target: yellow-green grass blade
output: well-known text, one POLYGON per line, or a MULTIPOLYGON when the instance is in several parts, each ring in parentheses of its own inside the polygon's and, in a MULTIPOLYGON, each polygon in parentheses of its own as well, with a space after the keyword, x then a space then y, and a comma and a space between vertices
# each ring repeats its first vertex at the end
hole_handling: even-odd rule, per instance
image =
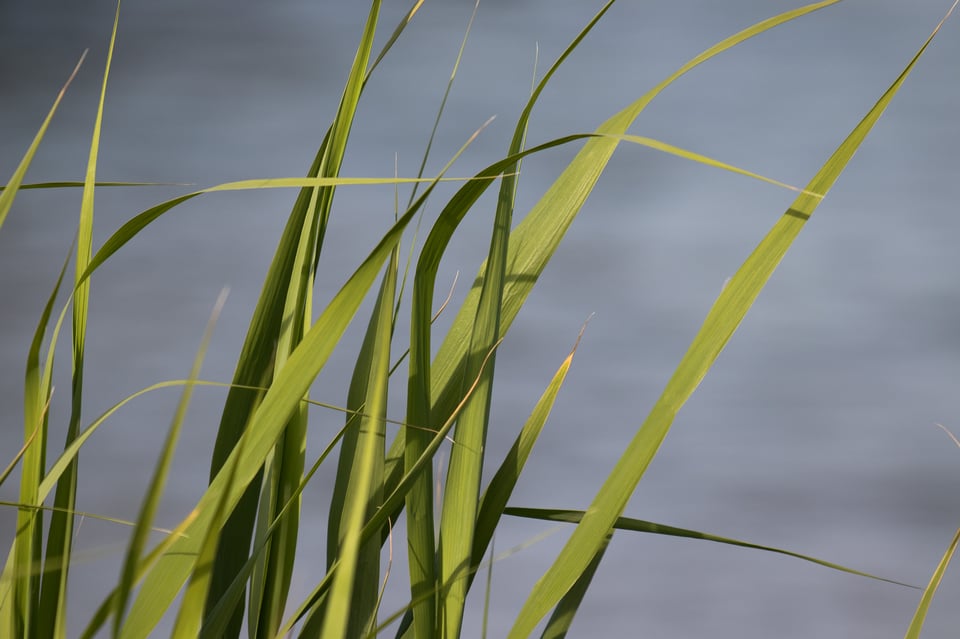
POLYGON ((39 146, 68 87, 79 71, 87 52, 85 50, 70 76, 59 92, 51 108, 37 133, 7 184, 0 192, 0 227, 2 227, 19 189, 25 188, 22 182, 39 146))
MULTIPOLYGON (((187 529, 195 520, 199 514, 197 510, 193 510, 137 565, 135 578, 135 582, 139 582, 154 563, 179 539, 184 537, 187 529)), ((93 614, 84 632, 80 635, 80 639, 93 639, 109 618, 115 609, 115 599, 117 595, 117 588, 113 589, 93 614)))
MULTIPOLYGON (((363 542, 382 533, 384 526, 394 519, 394 514, 402 505, 409 490, 425 467, 429 465, 435 452, 446 439, 461 410, 480 381, 479 376, 467 390, 464 396, 443 425, 438 430, 416 465, 404 475, 384 500, 382 505, 370 520, 366 522, 360 535, 360 541, 363 542)), ((292 627, 314 608, 327 592, 338 565, 334 563, 324 578, 301 604, 280 630, 277 636, 284 636, 291 631, 292 627)), ((494 353, 492 349, 488 357, 494 353)), ((499 341, 493 348, 499 346, 499 341)))
MULTIPOLYGON (((616 136, 622 136, 647 105, 672 82, 714 56, 776 25, 836 3, 840 0, 830 0, 802 7, 749 28, 704 51, 633 103, 603 123, 595 133, 596 139, 589 140, 547 192, 517 226, 511 236, 508 258, 509 274, 505 285, 501 314, 501 336, 505 335, 527 297, 612 156, 619 142, 616 136)), ((431 417, 437 423, 442 422, 459 400, 467 346, 479 299, 479 287, 475 286, 468 294, 437 353, 431 369, 431 417)), ((403 472, 405 432, 400 430, 387 455, 387 487, 394 486, 403 472)), ((571 136, 555 143, 569 142, 586 136, 571 136)), ((477 282, 482 281, 486 266, 480 268, 477 282)))
POLYGON ((156 467, 147 488, 147 493, 141 506, 121 570, 116 591, 112 637, 117 638, 123 623, 127 604, 134 586, 137 573, 137 568, 146 545, 167 480, 181 430, 194 391, 194 382, 198 379, 203 361, 212 336, 213 328, 226 300, 225 289, 217 299, 203 336, 188 379, 188 383, 184 386, 168 432, 166 440, 161 450, 156 467))
MULTIPOLYGON (((19 501, 27 507, 39 506, 43 500, 39 496, 39 485, 43 478, 46 461, 48 411, 51 395, 53 343, 46 367, 41 372, 40 353, 55 301, 70 261, 71 253, 67 254, 53 289, 41 314, 27 357, 24 386, 24 445, 21 451, 23 463, 20 475, 19 501)), ((0 586, 0 627, 11 631, 11 636, 31 637, 33 620, 38 605, 40 580, 34 573, 33 567, 41 564, 43 519, 41 512, 22 508, 17 515, 17 529, 12 550, 13 560, 10 586, 14 589, 12 599, 7 599, 6 587, 0 586)), ((6 472, 0 483, 6 479, 6 472)))
MULTIPOLYGON (((795 552, 770 546, 762 545, 707 533, 626 517, 618 517, 612 528, 621 530, 695 539, 775 553, 799 559, 842 572, 915 589, 913 585, 846 567, 842 565, 795 552)), ((503 513, 510 516, 549 521, 579 523, 583 520, 584 511, 561 509, 533 508, 507 507, 503 513)))
MULTIPOLYGON (((372 516, 383 500, 383 468, 385 453, 385 400, 390 367, 388 363, 384 379, 380 378, 380 359, 392 336, 393 320, 392 307, 395 300, 400 256, 396 251, 392 256, 382 283, 380 294, 369 323, 353 373, 347 399, 348 416, 341 445, 328 517, 327 548, 327 567, 343 555, 347 536, 358 532, 361 524, 372 516), (350 516, 358 517, 357 510, 364 515, 358 522, 352 522, 350 516), (383 316, 389 311, 391 321, 385 325, 383 316), (371 445, 378 453, 370 458, 371 445), (389 309, 382 308, 381 304, 389 304, 389 309)), ((376 540, 369 540, 361 546, 354 546, 357 575, 353 595, 347 598, 353 605, 345 613, 346 632, 350 637, 362 634, 375 608, 378 594, 380 547, 376 540)), ((322 620, 315 611, 307 625, 313 622, 319 631, 322 620)), ((389 348, 384 355, 389 359, 389 348)))
MULTIPOLYGON (((86 327, 89 299, 89 281, 80 281, 91 259, 96 171, 106 91, 115 46, 121 5, 118 0, 102 81, 100 97, 95 118, 83 190, 77 237, 75 288, 73 303, 73 343, 71 401, 71 410, 66 437, 66 446, 78 435, 81 425, 86 327)), ((66 637, 67 585, 73 537, 73 517, 63 512, 52 513, 47 538, 47 546, 37 619, 37 636, 43 638, 61 639, 66 637)), ((74 462, 57 485, 54 504, 58 509, 71 510, 75 508, 78 468, 74 462)))
MULTIPOLYGON (((454 639, 460 635, 467 592, 478 508, 495 364, 494 358, 486 368, 485 376, 460 416, 454 436, 457 443, 452 449, 442 504, 439 546, 441 595, 441 628, 446 638, 454 639)), ((489 251, 476 312, 471 326, 469 348, 466 354, 463 380, 471 380, 480 369, 482 357, 500 337, 502 303, 508 268, 507 261, 517 183, 517 163, 502 180, 494 219, 489 251)), ((553 74, 599 20, 612 4, 611 0, 580 33, 551 67, 533 91, 515 128, 508 155, 515 155, 522 150, 531 111, 543 89, 553 74)))
POLYGON ((573 347, 551 380, 548 386, 538 401, 511 448, 491 480, 481 499, 469 573, 471 582, 480 564, 522 471, 551 412, 557 397, 571 366, 585 328, 581 330, 573 347))
POLYGON ((339 565, 321 615, 315 611, 307 620, 304 631, 308 636, 315 636, 313 628, 319 628, 322 639, 340 639, 365 635, 375 617, 380 579, 380 546, 378 538, 360 539, 363 526, 378 510, 383 499, 382 485, 385 450, 385 428, 392 335, 393 313, 400 253, 395 249, 388 264, 379 295, 368 329, 351 385, 348 408, 363 405, 368 414, 359 421, 359 428, 348 429, 342 441, 338 480, 346 489, 340 500, 343 509, 339 530, 333 531, 339 542, 338 557, 339 565))
POLYGON ((239 454, 229 466, 227 485, 215 507, 211 523, 198 553, 197 566, 190 576, 171 635, 171 639, 197 639, 202 624, 204 610, 206 609, 211 577, 211 568, 215 559, 217 546, 221 537, 221 529, 229 513, 226 504, 226 498, 235 482, 237 465, 239 454))
POLYGON ((554 610, 542 634, 540 639, 562 639, 567 636, 569 629, 601 562, 612 537, 612 533, 606 536, 599 550, 574 584, 560 600, 554 610))
MULTIPOLYGON (((386 234, 321 314, 289 359, 286 366, 275 375, 274 382, 256 409, 250 424, 243 436, 249 439, 240 456, 234 489, 228 492, 227 508, 235 507, 247 486, 255 479, 266 457, 315 377, 323 367, 349 324, 387 257, 399 241, 401 234, 418 209, 414 206, 386 234)), ((208 506, 219 501, 220 495, 225 489, 226 476, 218 472, 198 504, 199 515, 189 530, 190 538, 178 540, 148 575, 131 609, 129 620, 121 636, 125 638, 144 637, 148 635, 193 569, 198 546, 211 522, 208 506)))
MULTIPOLYGON (((593 503, 554 563, 537 583, 521 610, 509 636, 513 638, 526 637, 574 583, 592 559, 624 508, 670 427, 676 414, 697 387, 739 324, 795 238, 820 201, 817 196, 801 194, 732 278, 710 311, 701 328, 662 394, 598 493, 593 503)), ((826 194, 898 90, 934 36, 935 30, 899 76, 812 179, 805 190, 813 193, 826 194)))
POLYGON ((905 635, 905 639, 919 639, 922 628, 929 610, 930 605, 945 572, 960 542, 960 529, 958 529, 946 551, 942 557, 923 592, 915 614, 905 635))
MULTIPOLYGON (((250 637, 272 637, 281 620, 292 575, 298 533, 300 504, 298 499, 280 521, 280 528, 269 540, 251 583, 248 623, 250 637)), ((315 213, 307 216, 299 237, 287 294, 285 298, 274 364, 274 374, 280 371, 303 336, 311 318, 315 257, 317 250, 316 226, 327 213, 317 210, 322 189, 314 188, 311 193, 308 209, 315 213)), ((274 452, 265 465, 267 479, 260 498, 255 535, 262 535, 277 517, 277 513, 297 488, 302 478, 305 456, 308 407, 302 402, 294 412, 275 446, 274 452)))
MULTIPOLYGON (((544 426, 566 377, 583 333, 582 328, 576 343, 555 374, 524 425, 510 450, 491 480, 481 499, 478 511, 476 531, 473 544, 471 564, 467 570, 467 578, 471 584, 484 555, 492 540, 493 535, 507 502, 544 426)), ((411 599, 413 606, 404 615, 397 636, 403 636, 411 626, 418 609, 416 599, 411 599)), ((418 592, 419 597, 427 598, 433 591, 418 592)), ((414 631, 413 637, 424 636, 414 631)), ((433 590, 439 590, 440 586, 434 586, 433 590)))

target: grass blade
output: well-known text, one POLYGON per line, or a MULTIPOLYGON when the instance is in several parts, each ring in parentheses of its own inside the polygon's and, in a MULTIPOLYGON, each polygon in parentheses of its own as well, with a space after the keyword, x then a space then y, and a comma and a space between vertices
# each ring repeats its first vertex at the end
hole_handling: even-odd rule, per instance
POLYGON ((123 564, 115 595, 114 621, 112 634, 114 638, 119 636, 127 603, 134 586, 141 555, 146 544, 167 479, 182 426, 191 400, 195 382, 199 376, 201 367, 207 348, 212 337, 213 328, 226 300, 225 289, 217 299, 203 336, 187 383, 184 387, 153 475, 148 485, 147 493, 140 509, 123 564))
MULTIPOLYGON (((360 536, 364 523, 370 519, 380 507, 383 499, 383 462, 385 454, 385 424, 392 335, 393 313, 400 254, 395 249, 386 272, 351 385, 348 407, 363 406, 366 413, 359 421, 359 428, 348 429, 341 446, 341 463, 338 467, 338 482, 345 486, 341 501, 343 510, 339 530, 331 530, 339 542, 339 563, 324 610, 320 636, 327 639, 363 636, 375 619, 380 577, 379 561, 380 549, 379 539, 361 540, 360 536)), ((312 619, 308 618, 304 632, 311 636, 312 619)))
POLYGON ((19 189, 28 188, 22 182, 40 144, 67 89, 77 74, 86 56, 87 51, 84 51, 74 69, 55 99, 54 103, 24 156, 21 160, 7 184, 0 192, 0 227, 2 227, 19 189))
POLYGON ((919 639, 923 624, 929 611, 929 607, 960 540, 960 528, 955 535, 934 572, 922 595, 916 611, 904 639, 919 639))
MULTIPOLYGON (((587 567, 619 516, 670 427, 676 414, 699 384, 739 324, 806 221, 821 201, 813 195, 800 195, 737 272, 721 294, 667 386, 595 498, 591 506, 553 565, 537 583, 522 609, 509 636, 513 638, 526 637, 543 617, 562 597, 587 567)), ((884 110, 935 35, 936 29, 899 76, 813 178, 805 190, 815 193, 826 194, 884 110)), ((790 18, 789 13, 751 28, 766 29, 790 18)))
POLYGON ((72 256, 68 253, 40 318, 28 353, 24 386, 24 445, 22 452, 23 465, 20 475, 19 502, 29 508, 18 510, 16 534, 11 552, 13 557, 12 574, 2 577, 7 586, 0 584, 0 628, 7 628, 12 636, 31 637, 33 632, 33 620, 39 600, 40 579, 34 572, 34 567, 41 565, 43 519, 41 511, 30 508, 40 506, 44 500, 39 493, 39 486, 43 478, 46 461, 48 410, 51 397, 51 380, 53 365, 53 344, 47 362, 42 373, 40 366, 40 352, 56 298, 72 256), (12 600, 8 598, 7 588, 13 588, 12 600))
MULTIPOLYGON (((65 446, 78 435, 81 424, 86 327, 89 298, 89 281, 80 281, 92 255, 94 200, 97 162, 106 91, 116 40, 121 5, 118 0, 108 51, 85 176, 77 239, 75 289, 73 304, 73 341, 71 411, 65 446)), ((74 462, 58 484, 54 504, 60 510, 53 512, 47 538, 47 546, 37 619, 37 636, 60 639, 66 637, 66 601, 67 579, 72 549, 73 519, 67 512, 75 508, 78 467, 74 462)))
MULTIPOLYGON (((681 528, 625 517, 619 517, 612 528, 621 530, 695 539, 775 553, 799 559, 845 573, 911 588, 917 588, 906 583, 878 576, 806 555, 770 546, 761 545, 688 529, 681 528)), ((510 507, 505 509, 505 515, 549 521, 579 523, 583 518, 584 512, 576 510, 510 507)))

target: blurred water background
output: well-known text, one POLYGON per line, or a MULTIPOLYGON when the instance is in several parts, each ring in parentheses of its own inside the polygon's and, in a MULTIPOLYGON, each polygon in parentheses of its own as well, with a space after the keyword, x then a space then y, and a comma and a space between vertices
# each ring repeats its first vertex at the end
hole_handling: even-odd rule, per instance
MULTIPOLYGON (((960 452, 935 423, 960 430, 960 323, 958 187, 960 23, 947 25, 801 236, 702 386, 686 406, 627 509, 627 515, 790 549, 923 586, 958 525, 960 452)), ((500 350, 488 460, 499 460, 588 317, 594 313, 561 396, 512 505, 585 508, 665 384, 721 287, 793 199, 787 191, 624 143, 619 149, 500 350)), ((132 1, 125 3, 107 100, 98 177, 104 180, 192 183, 202 187, 236 179, 303 175, 332 118, 368 8, 364 2, 132 1)), ((655 99, 631 130, 802 186, 901 71, 948 6, 946 1, 850 0, 762 35, 702 66, 655 99)), ((186 376, 213 301, 222 286, 231 291, 204 369, 205 379, 229 381, 263 277, 296 193, 273 191, 203 196, 166 214, 108 262, 92 280, 85 424, 130 393, 157 381, 186 376)), ((902 637, 919 597, 917 591, 846 575, 780 556, 700 542, 622 533, 616 536, 573 629, 575 636, 861 638, 902 637)), ((9 177, 83 48, 91 50, 28 175, 28 181, 82 180, 113 13, 112 2, 0 1, 0 175, 9 177)), ((620 2, 553 79, 533 114, 530 144, 595 127, 703 49, 749 24, 800 4, 778 0, 620 2)), ((483 2, 427 169, 434 172, 491 115, 497 116, 451 173, 466 177, 502 156, 530 88, 537 44, 542 73, 601 5, 600 1, 483 2)), ((342 174, 380 176, 415 174, 472 5, 463 0, 426 4, 371 82, 361 104, 342 174)), ((21 192, 0 236, 0 449, 5 465, 22 443, 22 369, 33 330, 75 232, 80 191, 21 192)), ((118 412, 81 454, 79 509, 120 518, 133 518, 178 397, 175 390, 150 394, 118 412)), ((334 293, 393 219, 393 187, 339 189, 318 276, 317 308, 334 293)), ((494 565, 489 636, 504 636, 528 591, 558 552, 570 529, 510 519, 495 539, 498 553, 551 533, 494 565)), ((223 391, 197 391, 158 524, 174 526, 203 492, 223 391)), ((85 518, 76 533, 81 560, 72 570, 70 619, 80 628, 115 580, 128 529, 85 518)), ((295 595, 303 596, 320 576, 332 466, 321 471, 307 495, 295 595)), ((493 200, 466 219, 441 267, 440 289, 462 272, 453 300, 460 301, 486 251, 493 200)), ((151 187, 97 192, 95 247, 132 215, 191 187, 151 187)), ((516 217, 528 211, 577 150, 571 147, 536 156, 524 163, 516 217)), ((314 387, 314 398, 341 405, 365 318, 359 320, 314 387)), ((960 625, 960 572, 949 571, 927 622, 929 637, 943 636, 960 625)), ((56 443, 68 416, 69 348, 61 348, 52 413, 56 443)), ((315 409, 310 460, 343 423, 341 414, 315 409)), ((407 5, 388 1, 377 40, 383 43, 407 5)), ((404 605, 404 571, 396 567, 384 611, 404 605)), ((480 636, 483 588, 476 588, 465 636, 480 636)), ((0 542, 9 545, 16 511, 0 508, 0 542)), ((0 489, 0 499, 17 498, 12 480, 0 489)))

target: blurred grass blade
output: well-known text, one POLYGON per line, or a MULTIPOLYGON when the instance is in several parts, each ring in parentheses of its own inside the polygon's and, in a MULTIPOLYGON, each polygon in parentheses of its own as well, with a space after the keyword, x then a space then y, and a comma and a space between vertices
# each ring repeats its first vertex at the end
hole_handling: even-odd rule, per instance
POLYGON ((322 617, 316 613, 307 619, 304 631, 309 636, 316 636, 310 629, 315 624, 322 628, 319 636, 325 639, 340 639, 365 635, 375 619, 380 577, 380 544, 377 538, 361 540, 360 536, 364 523, 370 519, 380 507, 383 499, 383 465, 385 453, 385 428, 392 335, 393 313, 400 253, 395 249, 387 266, 380 292, 364 341, 351 384, 348 408, 364 407, 365 414, 354 428, 348 428, 343 439, 336 481, 343 491, 338 501, 342 508, 342 515, 338 518, 339 530, 330 529, 340 543, 337 555, 339 562, 322 617))
MULTIPOLYGON (((18 190, 58 189, 59 188, 76 188, 83 187, 86 183, 77 181, 58 181, 54 182, 30 183, 20 185, 18 190)), ((144 182, 104 182, 98 181, 94 183, 94 187, 133 187, 156 186, 189 186, 188 184, 180 183, 144 182)), ((6 187, 0 186, 0 191, 5 190, 11 187, 6 187)))
MULTIPOLYGON (((845 573, 911 588, 917 588, 906 583, 878 576, 806 555, 774 547, 756 544, 688 529, 681 528, 625 517, 619 517, 612 528, 621 530, 695 539, 775 553, 796 558, 845 573)), ((583 518, 584 511, 560 509, 528 508, 509 507, 505 509, 504 515, 549 521, 579 523, 583 518)))
POLYGON ((226 502, 226 497, 234 489, 239 454, 229 468, 226 486, 214 510, 211 523, 198 553, 197 566, 191 575, 182 599, 180 607, 170 639, 197 639, 203 619, 203 613, 206 608, 211 576, 211 567, 215 559, 216 549, 221 537, 221 529, 229 513, 226 502))
MULTIPOLYGON (((710 311, 695 339, 645 421, 610 474, 585 515, 553 565, 537 583, 522 609, 509 636, 514 639, 527 636, 573 584, 592 559, 619 516, 660 445, 677 413, 699 384, 739 324, 806 221, 820 203, 820 197, 802 194, 794 202, 729 282, 710 311)), ((935 30, 899 76, 812 179, 805 191, 826 195, 935 35, 935 30)), ((798 14, 791 12, 751 28, 746 31, 765 30, 798 14)))
POLYGON ((184 387, 152 477, 148 485, 147 492, 138 515, 121 571, 115 596, 114 621, 112 635, 115 639, 119 635, 128 601, 135 584, 138 564, 147 542, 166 483, 180 433, 192 396, 195 382, 199 377, 201 366, 212 336, 213 329, 226 301, 226 289, 219 294, 203 336, 186 385, 184 387))
POLYGON ((919 639, 923 624, 928 613, 930 605, 960 540, 960 529, 958 529, 949 546, 940 561, 922 595, 916 611, 904 639, 919 639))
MULTIPOLYGON (((75 292, 73 300, 73 337, 71 403, 71 412, 67 430, 65 447, 77 436, 81 427, 86 328, 89 299, 89 281, 81 281, 92 255, 94 200, 97 162, 107 85, 115 46, 120 14, 120 1, 118 0, 107 55, 86 170, 78 228, 76 257, 75 292)), ((37 633, 39 637, 61 639, 66 636, 67 589, 69 568, 72 549, 74 517, 67 512, 74 510, 78 477, 78 465, 73 462, 57 485, 54 506, 61 510, 53 512, 47 536, 47 545, 37 618, 37 633)))
POLYGON ((28 169, 56 111, 67 89, 77 74, 88 52, 84 51, 70 76, 59 92, 51 108, 32 142, 7 184, 0 192, 0 227, 2 227, 19 189, 24 188, 22 183, 28 169))

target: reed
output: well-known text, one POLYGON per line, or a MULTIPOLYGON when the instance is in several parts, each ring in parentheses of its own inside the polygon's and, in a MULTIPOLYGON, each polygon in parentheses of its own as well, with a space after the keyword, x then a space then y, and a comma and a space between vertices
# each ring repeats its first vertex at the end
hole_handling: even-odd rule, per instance
MULTIPOLYGON (((37 325, 25 365, 23 446, 0 476, 0 482, 19 476, 16 531, 0 581, 0 635, 33 639, 102 636, 136 639, 150 636, 164 619, 174 637, 365 637, 389 633, 401 637, 455 637, 477 633, 464 627, 464 610, 503 516, 567 522, 576 528, 554 562, 535 586, 513 622, 510 638, 565 636, 615 530, 678 536, 778 553, 874 579, 878 577, 789 551, 624 517, 624 509, 683 405, 698 387, 791 246, 934 38, 940 25, 804 187, 792 186, 660 141, 626 134, 629 127, 657 95, 690 70, 759 34, 834 4, 835 0, 806 5, 755 24, 700 53, 591 132, 528 145, 525 134, 534 108, 550 79, 615 2, 609 0, 535 85, 503 156, 470 177, 453 177, 458 152, 438 175, 413 178, 340 176, 359 101, 379 64, 421 9, 422 0, 413 5, 380 52, 374 51, 381 2, 373 0, 339 105, 306 177, 233 182, 173 197, 129 218, 95 251, 92 234, 96 189, 113 185, 98 179, 97 162, 102 115, 120 12, 119 4, 83 183, 25 184, 27 170, 59 105, 61 93, 0 197, 0 227, 23 189, 77 187, 83 191, 74 255, 66 260, 37 325), (576 344, 564 359, 493 475, 482 474, 498 350, 531 291, 619 145, 637 144, 794 191, 796 198, 726 284, 661 394, 586 511, 507 506, 573 362, 576 344), (205 384, 199 370, 221 300, 187 379, 162 383, 125 398, 90 424, 82 421, 90 277, 159 218, 192 198, 216 198, 217 193, 271 188, 300 189, 265 280, 229 387, 210 460, 209 485, 190 514, 151 548, 149 542, 192 391, 205 384), (115 588, 81 628, 67 628, 79 451, 118 408, 155 389, 180 386, 181 397, 129 539, 115 588), (316 308, 312 293, 324 250, 339 185, 409 185, 411 198, 369 254, 356 256, 356 268, 327 306, 316 308), (459 225, 486 190, 499 189, 487 257, 448 329, 435 332, 433 324, 441 298, 436 290, 439 265, 459 225), (367 299, 375 298, 342 411, 344 428, 316 460, 306 456, 311 386, 367 299), (302 493, 322 464, 336 465, 327 530, 326 574, 314 576, 312 593, 300 600, 290 597, 293 575, 317 564, 295 554, 302 527, 302 493), (523 160, 564 144, 580 150, 530 210, 514 211, 523 160), (56 345, 68 314, 71 321, 71 413, 63 447, 48 438, 56 345), (391 578, 409 581, 409 604, 400 611, 381 610, 385 542, 407 545, 408 566, 392 566, 391 578), (454 180, 458 188, 431 218, 423 214, 439 183, 454 180), (409 260, 401 248, 421 222, 430 230, 409 260), (406 414, 387 416, 389 388, 402 388, 406 414), (444 443, 452 443, 447 471, 437 472, 435 455, 444 443), (396 331, 400 314, 409 316, 409 335, 396 331)), ((916 636, 954 547, 955 538, 923 596, 907 636, 916 636)))

